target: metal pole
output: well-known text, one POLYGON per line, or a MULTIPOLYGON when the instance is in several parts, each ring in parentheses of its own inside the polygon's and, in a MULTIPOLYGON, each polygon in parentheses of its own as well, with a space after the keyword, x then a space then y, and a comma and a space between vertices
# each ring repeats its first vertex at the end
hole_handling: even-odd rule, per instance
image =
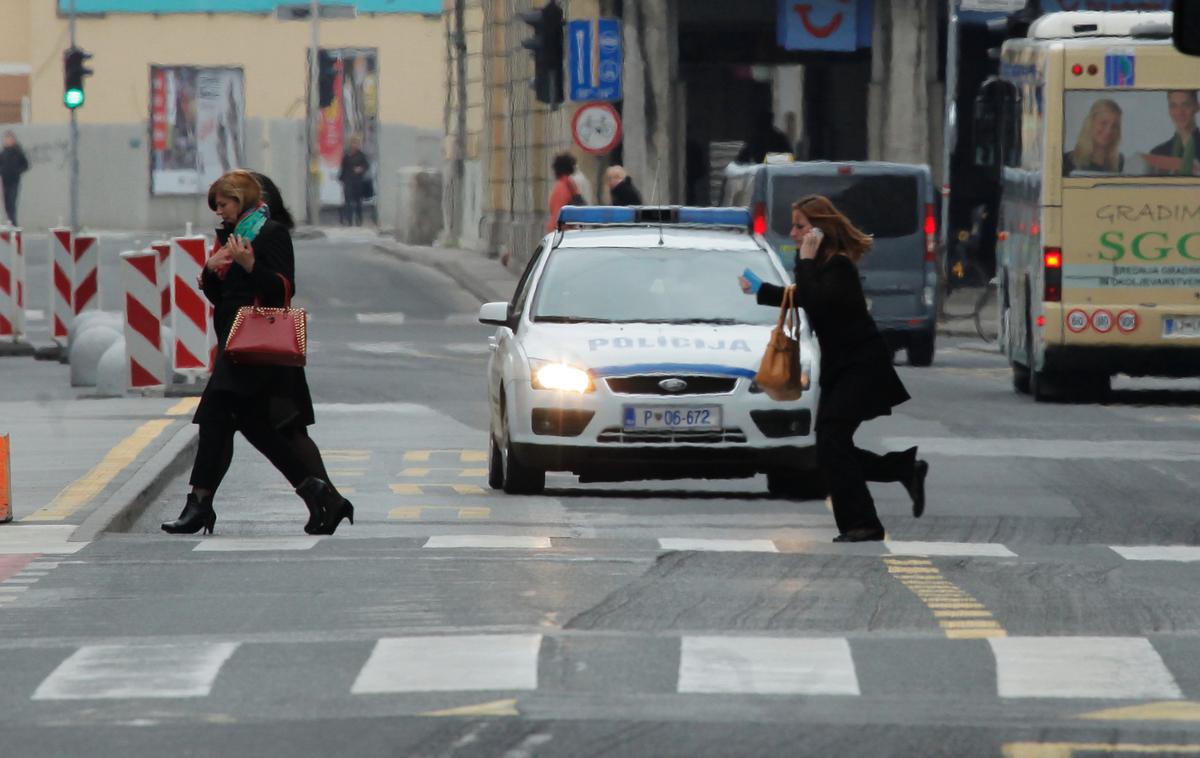
POLYGON ((320 7, 319 0, 310 0, 310 19, 311 37, 307 131, 308 137, 307 217, 310 225, 317 225, 319 221, 320 201, 319 149, 318 140, 319 136, 318 125, 320 116, 319 103, 319 23, 320 7))
MULTIPOLYGON (((70 113, 69 146, 69 222, 71 231, 73 235, 79 232, 78 219, 79 192, 78 183, 79 166, 78 157, 78 129, 76 108, 71 108, 70 113)), ((76 25, 75 0, 70 0, 69 9, 69 29, 70 47, 74 48, 76 44, 76 25)))

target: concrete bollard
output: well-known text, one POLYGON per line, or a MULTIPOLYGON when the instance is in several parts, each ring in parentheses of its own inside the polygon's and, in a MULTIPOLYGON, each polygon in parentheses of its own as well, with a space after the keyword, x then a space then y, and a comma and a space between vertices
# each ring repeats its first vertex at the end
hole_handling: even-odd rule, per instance
POLYGON ((105 351, 98 364, 97 373, 96 394, 100 396, 121 396, 125 395, 129 382, 128 369, 126 354, 125 339, 121 337, 105 351))
POLYGON ((98 380, 98 370, 100 361, 105 352, 115 343, 123 338, 119 326, 115 329, 108 323, 97 321, 75 338, 69 350, 70 378, 72 387, 96 387, 98 380))

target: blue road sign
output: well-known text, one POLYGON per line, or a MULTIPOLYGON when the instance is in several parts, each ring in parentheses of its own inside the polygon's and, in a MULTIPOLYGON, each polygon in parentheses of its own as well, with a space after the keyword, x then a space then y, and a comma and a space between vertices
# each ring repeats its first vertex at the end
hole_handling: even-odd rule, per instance
POLYGON ((567 26, 567 37, 569 96, 573 102, 622 100, 622 45, 619 19, 603 18, 598 20, 571 20, 567 26))

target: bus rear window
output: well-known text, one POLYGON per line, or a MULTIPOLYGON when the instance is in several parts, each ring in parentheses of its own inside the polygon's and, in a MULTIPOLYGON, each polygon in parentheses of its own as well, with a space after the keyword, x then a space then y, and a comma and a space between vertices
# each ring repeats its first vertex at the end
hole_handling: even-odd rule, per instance
POLYGON ((786 236, 791 232, 791 205, 805 195, 818 194, 826 196, 859 228, 877 238, 902 237, 917 234, 922 210, 919 206, 917 178, 910 175, 861 175, 807 176, 775 176, 771 182, 771 227, 774 232, 786 236))
POLYGON ((1199 131, 1196 121, 1200 106, 1196 90, 1111 90, 1070 90, 1064 94, 1064 120, 1062 170, 1065 177, 1112 175, 1136 177, 1149 176, 1200 176, 1199 131))

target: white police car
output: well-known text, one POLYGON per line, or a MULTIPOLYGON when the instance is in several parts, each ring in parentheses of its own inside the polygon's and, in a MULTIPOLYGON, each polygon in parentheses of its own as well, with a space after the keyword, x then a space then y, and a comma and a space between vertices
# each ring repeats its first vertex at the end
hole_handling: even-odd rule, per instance
POLYGON ((819 350, 806 322, 801 328, 801 356, 810 386, 798 401, 773 401, 752 382, 779 312, 742 293, 736 278, 748 267, 765 281, 781 285, 789 280, 778 259, 751 229, 749 212, 737 208, 567 207, 560 212, 558 231, 544 237, 518 283, 512 302, 487 303, 480 308, 479 322, 497 326, 489 368, 490 427, 489 485, 509 493, 538 493, 544 489, 546 471, 573 471, 582 482, 653 479, 749 477, 765 471, 771 493, 801 497, 822 496, 815 472, 814 421, 817 406, 819 350))

